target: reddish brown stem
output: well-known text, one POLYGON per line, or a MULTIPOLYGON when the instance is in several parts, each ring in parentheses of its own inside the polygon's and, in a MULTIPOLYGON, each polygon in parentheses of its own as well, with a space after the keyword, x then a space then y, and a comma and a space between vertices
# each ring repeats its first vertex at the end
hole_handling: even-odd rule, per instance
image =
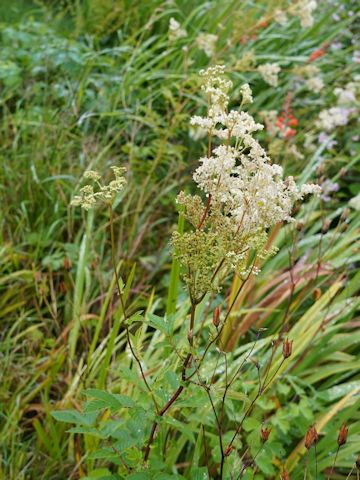
MULTIPOLYGON (((174 403, 184 389, 184 385, 180 385, 171 398, 164 406, 160 411, 158 415, 162 417, 166 412, 174 403)), ((150 449, 154 439, 156 428, 159 423, 155 420, 152 426, 150 434, 145 451, 144 462, 147 461, 150 453, 150 449)), ((186 381, 186 370, 191 361, 192 353, 188 353, 183 366, 182 373, 182 382, 186 381)), ((190 321, 190 331, 193 331, 194 326, 195 316, 196 304, 192 304, 191 310, 190 321)), ((193 337, 192 336, 190 342, 191 348, 193 345, 193 337)))
POLYGON ((210 206, 211 198, 211 194, 209 193, 208 199, 204 213, 202 218, 197 228, 197 230, 201 230, 200 229, 203 223, 204 222, 208 212, 210 206))

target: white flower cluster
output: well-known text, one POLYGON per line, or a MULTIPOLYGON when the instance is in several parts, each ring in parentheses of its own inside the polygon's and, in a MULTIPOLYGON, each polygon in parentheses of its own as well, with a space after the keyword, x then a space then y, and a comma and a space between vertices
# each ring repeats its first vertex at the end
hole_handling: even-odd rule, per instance
POLYGON ((89 170, 84 173, 84 178, 92 180, 97 184, 98 188, 97 192, 94 191, 94 187, 91 185, 86 185, 80 189, 81 195, 73 198, 71 205, 76 206, 80 206, 86 210, 88 210, 98 202, 112 203, 118 192, 124 188, 126 181, 122 175, 126 169, 122 167, 111 166, 116 179, 112 181, 107 185, 100 185, 99 179, 101 178, 97 171, 89 170))
POLYGON ((317 123, 318 128, 323 129, 326 131, 332 131, 335 127, 339 126, 343 126, 347 124, 349 119, 350 109, 339 107, 332 107, 332 108, 321 111, 319 115, 319 119, 317 123))
POLYGON ((335 88, 334 93, 337 97, 337 102, 338 106, 323 110, 319 115, 319 118, 317 122, 317 127, 326 131, 332 131, 335 127, 347 125, 350 115, 359 111, 360 102, 357 97, 360 95, 360 75, 356 75, 353 81, 346 84, 344 88, 335 88))
POLYGON ((197 38, 196 42, 199 48, 204 51, 207 56, 211 58, 215 53, 216 51, 216 44, 218 39, 218 35, 202 33, 197 38))
POLYGON ((349 206, 353 208, 358 211, 360 211, 360 192, 359 194, 352 198, 349 203, 349 206))
POLYGON ((347 83, 344 88, 334 88, 334 94, 338 97, 337 101, 338 105, 352 105, 360 103, 357 99, 357 96, 360 95, 360 75, 356 75, 354 78, 354 81, 347 83))
POLYGON ((251 103, 253 103, 252 91, 251 90, 249 84, 245 83, 247 84, 243 84, 240 89, 240 92, 242 96, 242 104, 251 103))
POLYGON ((278 84, 278 73, 280 72, 281 68, 275 63, 265 63, 265 64, 258 66, 257 69, 261 74, 265 81, 270 85, 276 87, 278 84))
MULTIPOLYGON (((304 28, 313 26, 314 21, 312 13, 317 7, 317 2, 314 0, 301 0, 291 4, 287 11, 291 15, 299 17, 301 26, 304 28)), ((287 23, 287 19, 286 12, 280 9, 276 9, 274 14, 274 18, 277 23, 284 25, 287 23)))
POLYGON ((187 32, 185 29, 181 29, 180 27, 180 23, 175 20, 174 18, 170 18, 168 35, 169 37, 169 41, 174 41, 180 38, 185 37, 187 36, 187 32))
POLYGON ((256 230, 270 227, 281 221, 292 221, 291 212, 294 201, 302 198, 309 193, 320 194, 321 189, 318 185, 306 184, 299 189, 295 183, 293 177, 288 177, 284 181, 282 167, 276 164, 272 164, 264 149, 260 145, 252 136, 255 131, 263 129, 263 125, 255 122, 253 118, 246 112, 233 110, 228 113, 227 108, 229 100, 227 92, 231 83, 223 78, 224 67, 212 67, 202 74, 204 81, 204 89, 219 103, 211 105, 207 118, 196 116, 191 119, 191 123, 207 129, 210 135, 215 135, 220 138, 226 140, 226 144, 219 146, 213 150, 213 154, 200 159, 201 164, 194 173, 194 180, 207 195, 211 195, 211 202, 215 205, 223 205, 229 220, 229 227, 235 229, 241 223, 243 233, 247 234, 256 230), (230 145, 231 138, 234 138, 235 147, 230 145), (218 124, 222 124, 224 128, 219 128, 218 124))
POLYGON ((314 21, 312 13, 317 7, 317 2, 314 0, 303 0, 293 3, 290 9, 290 14, 299 16, 301 26, 304 28, 313 26, 314 21))
POLYGON ((308 78, 305 83, 306 83, 307 87, 309 90, 314 92, 315 93, 319 93, 322 89, 324 87, 324 83, 321 77, 311 77, 313 78, 308 78))
POLYGON ((276 9, 274 13, 274 20, 281 25, 285 25, 286 24, 288 20, 285 12, 279 9, 276 9))

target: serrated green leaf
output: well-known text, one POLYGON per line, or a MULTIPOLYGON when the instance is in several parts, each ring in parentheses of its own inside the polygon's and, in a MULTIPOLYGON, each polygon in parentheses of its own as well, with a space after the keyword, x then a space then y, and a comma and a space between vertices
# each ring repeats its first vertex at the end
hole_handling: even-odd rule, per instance
POLYGON ((76 410, 68 410, 64 411, 54 411, 50 413, 56 420, 69 423, 81 424, 87 426, 92 427, 96 419, 98 414, 94 412, 90 412, 83 415, 76 410))

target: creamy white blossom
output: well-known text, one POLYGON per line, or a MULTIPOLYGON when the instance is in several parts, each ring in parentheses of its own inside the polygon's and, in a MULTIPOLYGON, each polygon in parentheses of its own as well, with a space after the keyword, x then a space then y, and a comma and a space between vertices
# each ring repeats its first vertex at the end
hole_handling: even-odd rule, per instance
POLYGON ((180 28, 180 23, 175 20, 174 18, 170 18, 169 26, 169 30, 168 34, 170 42, 171 41, 173 41, 179 38, 186 37, 187 35, 187 31, 183 29, 180 28))
POLYGON ((202 51, 203 49, 205 53, 208 57, 212 57, 215 54, 216 50, 216 44, 218 39, 217 35, 211 34, 201 33, 197 38, 196 42, 198 46, 202 51))
POLYGON ((352 198, 349 203, 349 206, 353 208, 358 211, 360 211, 360 192, 359 194, 352 198))
MULTIPOLYGON (((320 194, 321 189, 318 185, 306 184, 299 189, 292 178, 283 179, 283 173, 282 166, 272 163, 266 152, 251 134, 262 129, 263 125, 256 123, 251 115, 243 111, 232 110, 228 112, 210 107, 208 117, 195 116, 191 119, 191 123, 206 129, 210 133, 228 141, 226 144, 216 147, 210 156, 200 158, 200 165, 194 173, 194 180, 202 191, 211 196, 213 203, 226 205, 229 218, 233 218, 234 228, 242 220, 242 228, 248 232, 261 228, 268 228, 281 221, 292 221, 291 214, 293 202, 310 193, 320 194), (229 144, 230 138, 235 138, 235 147, 229 144), (225 128, 215 128, 221 125, 225 128)), ((228 85, 224 79, 221 83, 219 76, 223 75, 223 67, 211 67, 203 76, 205 83, 204 90, 213 93, 214 85, 227 85, 221 91, 223 96, 227 96, 228 85), (216 75, 211 81, 212 74, 216 75)), ((227 105, 229 98, 221 100, 227 105)))
POLYGON ((249 85, 249 84, 245 83, 247 84, 243 84, 240 89, 240 93, 242 94, 242 100, 243 104, 248 103, 253 103, 252 91, 249 85))
POLYGON ((296 15, 299 17, 301 26, 305 28, 313 26, 314 20, 312 14, 314 10, 315 10, 317 6, 317 2, 314 0, 302 0, 292 4, 289 10, 289 14, 296 15))
POLYGON ((318 128, 323 129, 326 131, 334 130, 333 129, 338 126, 343 126, 347 124, 349 120, 349 116, 352 110, 352 109, 348 108, 336 107, 332 107, 332 108, 321 111, 317 123, 318 128))
POLYGON ((285 12, 279 9, 276 9, 274 15, 274 17, 275 21, 281 25, 285 25, 286 24, 288 20, 285 12))
POLYGON ((307 87, 309 90, 314 92, 315 93, 319 93, 322 89, 324 87, 324 83, 321 77, 314 77, 312 78, 308 78, 305 83, 306 83, 307 87))
POLYGON ((258 66, 257 69, 261 74, 264 79, 269 85, 277 87, 278 83, 278 73, 280 72, 281 68, 275 63, 265 63, 265 64, 258 66))

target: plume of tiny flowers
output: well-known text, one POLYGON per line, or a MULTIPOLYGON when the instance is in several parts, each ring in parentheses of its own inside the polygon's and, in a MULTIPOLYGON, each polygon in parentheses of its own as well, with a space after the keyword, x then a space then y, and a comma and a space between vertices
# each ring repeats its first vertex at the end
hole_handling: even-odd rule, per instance
POLYGON ((216 44, 218 39, 218 35, 211 34, 201 33, 197 38, 196 42, 199 48, 204 51, 207 56, 211 58, 215 53, 216 51, 216 44))
POLYGON ((313 25, 314 21, 312 14, 314 10, 315 10, 317 6, 317 2, 314 0, 303 0, 292 4, 289 10, 289 14, 298 16, 300 20, 300 23, 303 28, 310 27, 313 25))
POLYGON ((86 210, 90 210, 97 202, 101 202, 109 204, 113 203, 116 196, 124 187, 126 183, 125 178, 121 175, 127 170, 123 167, 111 166, 115 177, 115 180, 110 181, 108 185, 103 185, 99 182, 101 177, 98 172, 91 170, 85 172, 83 177, 94 182, 96 189, 94 189, 94 185, 85 185, 80 190, 80 195, 75 195, 70 205, 76 206, 80 206, 86 210))
POLYGON ((174 41, 180 38, 185 37, 187 36, 187 32, 185 29, 181 29, 180 27, 180 23, 175 20, 174 18, 170 18, 168 35, 169 37, 169 41, 174 41))
POLYGON ((278 73, 280 72, 281 68, 275 63, 265 63, 265 64, 258 66, 257 69, 268 84, 275 87, 278 85, 278 73))
MULTIPOLYGON (((284 179, 282 167, 271 162, 266 152, 252 135, 257 131, 263 129, 263 125, 255 122, 252 116, 244 111, 228 110, 229 93, 232 83, 224 76, 224 66, 214 66, 200 72, 202 80, 202 88, 208 95, 208 116, 193 116, 190 123, 207 130, 209 137, 215 136, 224 141, 205 157, 199 158, 200 165, 195 171, 193 177, 198 186, 207 196, 206 207, 199 196, 186 195, 182 191, 177 198, 177 203, 184 205, 184 216, 196 230, 182 235, 176 232, 172 239, 176 258, 187 267, 187 272, 184 276, 185 283, 192 289, 194 297, 201 298, 201 294, 212 289, 217 289, 215 271, 223 276, 235 269, 240 276, 256 273, 256 269, 250 272, 247 266, 247 254, 251 251, 256 251, 258 258, 264 258, 270 254, 275 254, 276 250, 266 251, 267 229, 282 221, 292 222, 291 212, 294 201, 302 199, 306 195, 312 193, 319 195, 322 189, 317 185, 306 184, 298 188, 292 176, 284 179)), ((241 88, 243 102, 251 97, 251 88, 247 85, 241 88)))

